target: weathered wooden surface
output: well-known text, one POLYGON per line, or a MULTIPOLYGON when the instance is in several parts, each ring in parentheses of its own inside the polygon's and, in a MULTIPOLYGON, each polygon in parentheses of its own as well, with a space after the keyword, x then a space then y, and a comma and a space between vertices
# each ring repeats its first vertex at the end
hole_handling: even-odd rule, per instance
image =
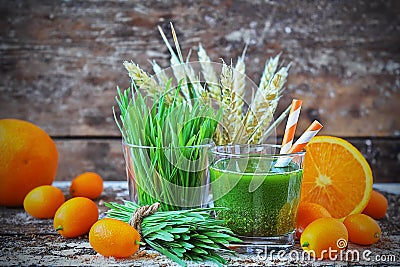
MULTIPOLYGON (((0 207, 0 266, 14 265, 23 266, 35 265, 50 266, 163 266, 178 266, 170 260, 157 252, 146 247, 141 249, 138 253, 127 259, 106 258, 96 253, 91 247, 86 236, 68 239, 59 236, 53 228, 52 220, 37 220, 25 213, 23 209, 0 207)), ((255 255, 247 255, 239 254, 235 256, 223 255, 228 261, 230 266, 286 266, 290 265, 319 266, 333 265, 338 266, 359 265, 398 265, 400 258, 400 232, 399 215, 400 189, 397 184, 397 194, 389 193, 383 193, 389 198, 389 206, 386 218, 379 221, 382 231, 382 239, 377 243, 371 246, 359 246, 349 243, 348 250, 359 252, 359 259, 351 257, 352 254, 343 254, 348 256, 343 256, 342 260, 328 261, 308 260, 302 256, 296 257, 302 251, 298 242, 290 252, 280 256, 267 254, 255 255), (363 252, 368 250, 371 252, 365 254, 369 258, 362 258, 363 252), (379 262, 377 257, 386 260, 379 262)), ((103 202, 115 201, 119 202, 126 198, 128 193, 126 184, 122 182, 107 182, 103 193, 100 198, 96 200, 100 211, 100 217, 104 216, 105 207, 103 202)), ((68 183, 59 181, 56 186, 60 187, 68 197, 68 183)), ((203 263, 188 263, 192 266, 215 266, 209 262, 203 263)))
MULTIPOLYGON (((394 178, 400 167, 400 104, 400 1, 387 1, 249 1, 216 0, 202 1, 49 1, 0 0, 0 118, 11 117, 33 121, 55 138, 69 137, 61 147, 61 158, 69 160, 60 162, 61 179, 66 179, 65 170, 80 166, 108 166, 105 179, 119 179, 124 171, 114 152, 102 154, 111 145, 102 138, 118 138, 120 135, 113 121, 111 108, 115 103, 116 84, 124 88, 130 84, 122 64, 123 60, 133 60, 151 73, 150 60, 156 60, 163 68, 169 65, 168 52, 157 29, 158 24, 169 33, 169 22, 173 20, 184 55, 192 48, 192 60, 196 59, 197 45, 201 42, 214 62, 235 60, 241 53, 246 41, 250 41, 246 59, 247 75, 257 83, 267 59, 281 52, 284 63, 292 62, 287 88, 278 108, 278 112, 282 111, 294 97, 304 101, 298 129, 299 134, 316 118, 324 124, 323 134, 354 138, 365 149, 364 143, 373 138, 373 149, 365 155, 370 158, 377 178, 386 181, 394 178), (98 137, 96 142, 105 146, 93 146, 84 143, 98 137), (88 149, 93 152, 90 158, 86 157, 88 149), (81 148, 74 145, 81 142, 81 148)), ((282 125, 277 134, 282 134, 282 125)))
POLYGON ((121 139, 109 139, 99 140, 95 139, 75 140, 66 139, 68 140, 57 140, 56 145, 59 152, 59 167, 56 176, 56 180, 61 180, 70 181, 75 177, 80 174, 87 171, 92 171, 96 172, 105 180, 126 180, 125 166, 125 162, 122 149, 121 139))

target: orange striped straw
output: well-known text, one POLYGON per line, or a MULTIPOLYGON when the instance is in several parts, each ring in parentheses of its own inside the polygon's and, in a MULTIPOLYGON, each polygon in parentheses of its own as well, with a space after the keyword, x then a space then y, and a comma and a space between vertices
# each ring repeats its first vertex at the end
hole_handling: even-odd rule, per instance
POLYGON ((287 122, 281 147, 280 154, 286 154, 292 146, 298 121, 299 116, 301 108, 302 102, 301 100, 293 99, 292 102, 290 112, 288 117, 287 122))
MULTIPOLYGON (((287 153, 288 154, 292 153, 301 152, 310 141, 320 130, 323 127, 316 119, 306 130, 293 145, 289 150, 287 153)), ((289 164, 292 159, 293 158, 289 156, 287 157, 282 158, 284 157, 278 159, 275 165, 275 167, 285 167, 289 164)))
POLYGON ((289 154, 290 153, 301 152, 314 136, 322 129, 323 125, 321 124, 316 120, 306 129, 306 130, 293 145, 289 150, 287 153, 289 154))

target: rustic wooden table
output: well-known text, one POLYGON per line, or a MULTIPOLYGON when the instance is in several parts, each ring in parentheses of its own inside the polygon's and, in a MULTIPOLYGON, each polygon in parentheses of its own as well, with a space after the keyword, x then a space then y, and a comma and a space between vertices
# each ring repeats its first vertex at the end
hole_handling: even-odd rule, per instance
MULTIPOLYGON (((141 248, 139 252, 127 259, 106 258, 96 253, 91 247, 86 236, 80 238, 66 239, 57 234, 53 229, 52 220, 38 220, 26 214, 22 208, 12 208, 0 207, 0 265, 40 265, 63 266, 71 265, 80 266, 175 266, 176 264, 164 256, 146 247, 141 248)), ((346 266, 351 265, 375 265, 379 264, 390 265, 400 265, 400 231, 399 218, 400 184, 377 184, 376 187, 389 198, 389 207, 387 215, 380 223, 383 233, 383 237, 378 243, 371 246, 357 246, 353 244, 349 244, 347 251, 342 257, 333 262, 328 260, 321 261, 311 260, 303 257, 301 248, 296 244, 293 250, 275 254, 225 256, 231 266, 294 265, 319 266, 324 265, 346 266)), ((96 202, 100 210, 100 217, 104 216, 105 207, 103 202, 120 201, 128 196, 127 182, 105 182, 105 188, 103 194, 96 202)), ((55 182, 54 185, 62 189, 67 196, 69 182, 55 182)), ((214 265, 207 262, 205 263, 187 263, 191 266, 214 265)))

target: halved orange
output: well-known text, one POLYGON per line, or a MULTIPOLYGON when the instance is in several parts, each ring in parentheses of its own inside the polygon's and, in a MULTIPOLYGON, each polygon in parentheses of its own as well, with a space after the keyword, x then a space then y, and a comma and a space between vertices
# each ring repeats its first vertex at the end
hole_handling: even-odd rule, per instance
POLYGON ((332 217, 344 220, 347 215, 361 213, 368 203, 372 190, 373 178, 371 169, 368 163, 361 153, 354 146, 344 139, 330 136, 319 136, 313 138, 306 147, 306 152, 304 162, 304 169, 301 196, 301 202, 311 202, 319 204, 328 210, 332 217))

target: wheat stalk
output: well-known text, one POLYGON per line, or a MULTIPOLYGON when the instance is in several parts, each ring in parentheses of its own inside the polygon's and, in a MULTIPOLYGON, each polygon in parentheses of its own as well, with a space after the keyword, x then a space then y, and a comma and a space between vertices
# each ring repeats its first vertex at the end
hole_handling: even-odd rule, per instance
POLYGON ((247 49, 247 45, 246 45, 241 56, 239 57, 234 70, 234 89, 236 93, 236 97, 235 100, 237 103, 237 115, 241 117, 243 116, 243 109, 245 93, 246 78, 245 73, 245 65, 244 61, 245 55, 247 49))
POLYGON ((220 79, 220 83, 222 94, 223 116, 223 127, 224 125, 226 130, 223 134, 223 139, 226 145, 227 144, 231 143, 237 133, 238 129, 242 123, 242 119, 239 111, 240 107, 237 95, 233 88, 234 84, 234 71, 232 67, 232 62, 230 66, 229 66, 223 61, 221 74, 220 79))
MULTIPOLYGON (((257 110, 257 106, 262 102, 268 101, 276 98, 280 88, 279 84, 274 84, 277 86, 271 86, 271 83, 276 81, 281 78, 275 75, 277 68, 280 55, 279 53, 275 58, 271 58, 267 61, 259 84, 258 89, 255 95, 252 103, 253 107, 257 110)), ((278 75, 282 76, 283 72, 278 75)), ((285 70, 281 68, 282 72, 285 70)))
MULTIPOLYGON (((178 57, 175 53, 168 40, 161 27, 159 25, 158 27, 159 31, 164 42, 168 49, 171 56, 170 63, 171 68, 175 77, 178 82, 182 81, 181 80, 186 78, 183 59, 179 45, 179 44, 176 37, 175 31, 171 22, 173 37, 174 35, 174 41, 176 40, 175 44, 178 52, 178 57)), ((181 92, 186 100, 190 100, 190 94, 187 85, 183 85, 181 88, 181 92)), ((189 105, 191 104, 190 102, 189 105)))
POLYGON ((262 110, 264 111, 260 114, 259 120, 255 127, 252 129, 253 133, 250 137, 250 143, 260 143, 261 139, 266 128, 271 122, 272 118, 273 120, 273 115, 277 106, 279 99, 278 97, 277 99, 270 100, 268 104, 262 105, 263 106, 262 110))
POLYGON ((196 93, 196 97, 203 99, 207 97, 207 95, 204 87, 200 85, 202 84, 201 83, 199 75, 196 75, 195 72, 192 67, 188 64, 189 62, 187 59, 187 64, 184 65, 186 76, 188 78, 192 85, 195 93, 196 93))
POLYGON ((274 75, 277 69, 280 56, 280 54, 277 55, 277 56, 273 58, 268 58, 270 59, 266 62, 264 70, 260 81, 259 88, 259 89, 264 90, 268 85, 271 79, 274 75))
MULTIPOLYGON (((287 80, 289 70, 291 66, 291 63, 289 63, 286 67, 282 67, 276 74, 280 76, 279 80, 275 81, 277 82, 276 86, 281 89, 282 91, 284 87, 283 87, 287 80)), ((281 94, 281 91, 280 92, 281 94)))
POLYGON ((153 60, 151 63, 153 68, 153 70, 157 78, 158 82, 160 86, 160 87, 165 88, 168 82, 169 78, 159 65, 158 65, 156 61, 153 60))
POLYGON ((267 129, 268 125, 270 125, 272 120, 279 101, 279 99, 283 90, 283 87, 286 81, 290 64, 286 67, 282 67, 276 74, 274 74, 268 85, 264 90, 264 101, 256 101, 256 105, 257 115, 259 119, 257 125, 253 129, 253 134, 250 139, 250 143, 258 143, 263 140, 263 134, 267 129), (266 106, 265 103, 270 103, 266 106))
POLYGON ((263 141, 263 134, 272 120, 281 95, 285 84, 290 66, 280 68, 278 72, 276 72, 280 55, 280 54, 273 58, 270 58, 266 64, 258 89, 252 101, 250 109, 253 111, 250 115, 248 121, 246 121, 246 131, 250 136, 249 143, 258 143, 263 141))
POLYGON ((128 72, 129 77, 131 78, 132 82, 134 82, 138 88, 145 90, 150 93, 149 95, 154 99, 157 95, 165 93, 164 92, 164 90, 158 84, 154 79, 154 78, 150 76, 136 64, 132 61, 131 62, 125 61, 124 60, 123 64, 125 68, 128 72))
POLYGON ((218 79, 216 74, 212 66, 211 61, 205 50, 202 46, 203 45, 199 44, 198 56, 204 78, 207 83, 208 88, 209 92, 209 96, 219 102, 222 100, 221 97, 221 89, 218 84, 218 79))
MULTIPOLYGON (((170 79, 163 69, 155 62, 157 61, 152 61, 151 63, 153 67, 153 71, 154 71, 156 78, 157 76, 158 83, 161 88, 167 88, 169 83, 170 79)), ((173 92, 165 92, 165 100, 167 103, 171 103, 173 100, 173 92)))
POLYGON ((289 113, 290 111, 291 105, 290 105, 284 110, 286 111, 282 112, 280 116, 270 125, 269 125, 268 129, 265 130, 262 136, 259 141, 259 143, 263 143, 270 135, 274 129, 278 126, 289 113))
POLYGON ((233 78, 232 69, 227 66, 225 62, 223 62, 222 69, 220 77, 221 95, 221 102, 223 109, 223 124, 224 130, 222 138, 226 144, 231 142, 231 138, 230 134, 233 130, 231 122, 232 116, 231 118, 230 113, 232 113, 230 104, 232 99, 232 88, 233 78))

